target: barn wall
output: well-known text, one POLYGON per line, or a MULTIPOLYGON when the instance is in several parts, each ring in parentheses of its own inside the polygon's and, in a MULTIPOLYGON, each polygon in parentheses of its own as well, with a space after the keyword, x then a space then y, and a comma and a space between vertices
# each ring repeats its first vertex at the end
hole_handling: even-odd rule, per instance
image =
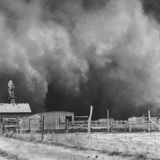
POLYGON ((65 129, 66 127, 66 117, 70 116, 71 118, 72 116, 72 122, 74 119, 74 113, 70 112, 47 112, 49 113, 45 113, 44 116, 44 129, 46 130, 50 130, 48 129, 54 130, 65 129))
POLYGON ((7 114, 0 114, 0 122, 2 122, 2 119, 5 118, 19 118, 27 116, 31 115, 30 114, 26 114, 22 113, 18 114, 18 113, 9 114, 5 113, 7 114))
POLYGON ((44 116, 44 130, 56 130, 65 129, 66 127, 66 117, 71 117, 73 123, 74 119, 74 113, 70 112, 46 112, 44 113, 40 113, 36 114, 26 117, 21 118, 21 128, 22 130, 26 130, 37 131, 42 129, 42 116, 44 116))
POLYGON ((41 114, 34 114, 34 115, 23 117, 21 118, 20 125, 22 131, 27 131, 32 130, 33 131, 37 131, 41 130, 41 114))
POLYGON ((24 131, 28 130, 29 132, 30 128, 29 126, 31 125, 29 124, 30 122, 28 117, 23 117, 20 122, 21 130, 21 131, 25 130, 24 131))

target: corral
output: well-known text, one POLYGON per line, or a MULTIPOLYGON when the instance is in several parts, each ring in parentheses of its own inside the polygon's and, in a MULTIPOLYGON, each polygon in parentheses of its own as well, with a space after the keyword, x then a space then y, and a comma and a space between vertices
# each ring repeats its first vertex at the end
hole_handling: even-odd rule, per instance
POLYGON ((4 131, 2 128, 4 128, 8 131, 14 127, 18 132, 42 132, 40 133, 47 132, 77 132, 81 131, 86 132, 103 132, 121 132, 119 131, 128 132, 134 132, 141 131, 145 132, 156 131, 160 131, 160 122, 159 117, 151 117, 150 111, 148 111, 148 116, 136 117, 132 117, 127 120, 113 120, 115 119, 109 117, 109 111, 107 111, 107 118, 105 118, 97 120, 92 120, 92 116, 93 108, 91 105, 89 116, 75 116, 73 112, 60 111, 56 111, 39 113, 29 116, 12 118, 5 119, 7 118, 3 118, 3 123, 1 123, 1 130, 4 131))
POLYGON ((86 119, 86 117, 82 120, 74 118, 75 117, 73 112, 47 112, 43 113, 40 113, 20 118, 10 118, 6 121, 5 117, 3 121, 4 122, 2 126, 6 128, 11 128, 14 122, 14 127, 18 129, 19 131, 24 132, 43 132, 41 131, 50 132, 56 131, 67 132, 76 132, 80 131, 87 132, 96 132, 121 132, 119 131, 128 132, 132 132, 143 131, 141 132, 159 131, 160 129, 160 123, 158 119, 158 116, 157 118, 153 117, 153 120, 151 116, 150 119, 147 117, 134 117, 124 121, 120 120, 115 120, 112 118, 109 119, 91 120, 89 124, 89 119, 86 119))

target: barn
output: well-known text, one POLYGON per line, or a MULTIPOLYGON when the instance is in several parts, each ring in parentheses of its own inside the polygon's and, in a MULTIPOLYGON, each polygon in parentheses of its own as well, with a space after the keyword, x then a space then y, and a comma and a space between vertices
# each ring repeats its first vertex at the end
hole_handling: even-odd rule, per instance
POLYGON ((27 103, 17 103, 19 104, 11 103, 0 103, 0 120, 2 123, 2 119, 5 118, 16 118, 30 115, 31 113, 31 109, 29 104, 27 103))

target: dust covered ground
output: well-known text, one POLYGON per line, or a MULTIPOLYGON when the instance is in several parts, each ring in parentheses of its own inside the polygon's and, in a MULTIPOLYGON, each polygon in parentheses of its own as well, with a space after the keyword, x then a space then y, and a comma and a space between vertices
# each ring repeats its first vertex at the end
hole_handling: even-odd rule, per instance
POLYGON ((0 160, 6 159, 21 160, 32 160, 30 159, 39 160, 98 160, 115 160, 119 159, 126 160, 133 160, 135 159, 142 160, 146 159, 151 160, 160 160, 160 133, 159 132, 155 133, 98 133, 94 133, 90 134, 84 133, 62 133, 57 134, 53 133, 45 134, 44 137, 43 143, 40 143, 41 134, 20 134, 6 135, 13 138, 8 138, 0 135, 0 160))
POLYGON ((46 144, 36 143, 32 142, 28 142, 11 138, 1 137, 0 138, 0 160, 7 160, 5 159, 14 160, 86 160, 96 160, 94 159, 101 160, 107 160, 111 159, 111 157, 115 159, 115 160, 120 158, 117 157, 104 154, 101 154, 94 151, 82 150, 78 150, 71 148, 67 148, 62 146, 58 146, 46 144))

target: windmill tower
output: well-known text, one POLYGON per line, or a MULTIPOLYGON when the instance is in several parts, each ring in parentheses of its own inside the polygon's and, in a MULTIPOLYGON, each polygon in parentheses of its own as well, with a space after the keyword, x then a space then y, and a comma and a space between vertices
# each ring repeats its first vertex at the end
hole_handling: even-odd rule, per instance
POLYGON ((10 102, 11 104, 15 104, 16 102, 15 91, 14 93, 15 86, 12 80, 11 79, 8 83, 8 90, 10 102))

